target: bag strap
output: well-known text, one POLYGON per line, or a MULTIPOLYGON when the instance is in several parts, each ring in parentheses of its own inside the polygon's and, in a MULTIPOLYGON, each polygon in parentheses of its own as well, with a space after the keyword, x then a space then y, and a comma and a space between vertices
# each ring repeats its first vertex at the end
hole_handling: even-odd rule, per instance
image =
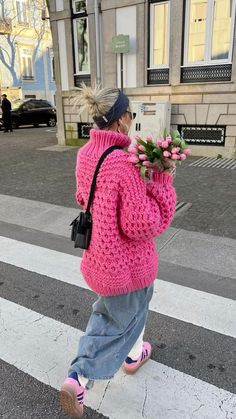
POLYGON ((114 145, 105 150, 105 151, 100 158, 98 162, 94 173, 92 182, 90 192, 89 198, 86 210, 86 213, 89 212, 93 201, 95 191, 96 183, 97 176, 101 166, 106 157, 113 151, 116 149, 121 149, 122 147, 114 145))

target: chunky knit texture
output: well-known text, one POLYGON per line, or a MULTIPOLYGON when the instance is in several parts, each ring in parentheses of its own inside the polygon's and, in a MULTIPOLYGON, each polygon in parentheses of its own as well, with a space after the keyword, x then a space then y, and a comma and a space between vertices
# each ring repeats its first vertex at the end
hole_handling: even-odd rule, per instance
MULTIPOLYGON (((156 278, 158 266, 158 257, 153 239, 160 234, 169 226, 175 212, 176 200, 176 194, 172 182, 172 176, 156 171, 151 182, 146 183, 140 176, 139 170, 133 164, 128 161, 128 153, 123 150, 114 150, 104 161, 99 171, 93 204, 91 210, 93 223, 92 236, 89 249, 84 251, 81 266, 81 271, 90 288, 98 294, 105 296, 118 295, 149 286, 156 278)), ((112 131, 105 131, 92 129, 90 133, 90 141, 78 151, 76 173, 77 187, 76 198, 78 203, 85 209, 87 203, 93 174, 99 158, 106 149, 114 144, 125 148, 131 143, 128 136, 112 131)))

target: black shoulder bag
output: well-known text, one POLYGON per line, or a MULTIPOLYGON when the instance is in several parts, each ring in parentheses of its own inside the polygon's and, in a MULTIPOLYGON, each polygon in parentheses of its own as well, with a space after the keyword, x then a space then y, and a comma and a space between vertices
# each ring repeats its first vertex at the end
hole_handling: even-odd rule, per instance
POLYGON ((71 235, 71 240, 74 241, 74 248, 88 249, 90 243, 92 231, 92 216, 90 210, 93 201, 96 184, 97 175, 102 164, 105 159, 110 153, 116 149, 122 149, 118 146, 111 146, 103 153, 98 162, 93 176, 88 203, 85 212, 82 211, 71 223, 70 226, 72 226, 71 235))

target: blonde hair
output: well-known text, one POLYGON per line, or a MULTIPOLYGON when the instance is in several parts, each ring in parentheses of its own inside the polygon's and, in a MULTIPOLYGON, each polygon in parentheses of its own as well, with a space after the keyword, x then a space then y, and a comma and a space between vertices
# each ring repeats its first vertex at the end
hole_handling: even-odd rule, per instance
POLYGON ((78 93, 72 100, 74 106, 80 106, 79 114, 83 113, 83 111, 87 110, 92 118, 102 116, 106 114, 109 111, 116 101, 119 95, 119 88, 101 88, 98 84, 93 87, 87 86, 83 83, 82 83, 80 88, 77 89, 78 93))

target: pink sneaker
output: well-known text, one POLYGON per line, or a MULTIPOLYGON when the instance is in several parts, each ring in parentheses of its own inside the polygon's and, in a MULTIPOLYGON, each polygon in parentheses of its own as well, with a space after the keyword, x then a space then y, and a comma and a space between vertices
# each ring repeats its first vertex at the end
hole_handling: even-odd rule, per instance
POLYGON ((68 377, 63 384, 60 391, 60 403, 62 408, 65 413, 75 418, 81 418, 83 414, 83 406, 86 389, 75 379, 68 377))
POLYGON ((134 360, 129 357, 127 357, 123 365, 123 370, 128 374, 134 374, 144 363, 148 361, 151 355, 152 348, 149 342, 143 342, 143 347, 142 352, 138 359, 134 360))

